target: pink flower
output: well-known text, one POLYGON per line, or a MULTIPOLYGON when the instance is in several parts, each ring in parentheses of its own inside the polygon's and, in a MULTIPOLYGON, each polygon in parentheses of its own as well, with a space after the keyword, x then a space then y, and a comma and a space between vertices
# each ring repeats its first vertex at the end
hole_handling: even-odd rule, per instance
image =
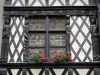
POLYGON ((76 60, 71 58, 69 59, 74 62, 76 60))
POLYGON ((57 60, 59 58, 59 54, 53 54, 53 55, 57 60))
POLYGON ((52 62, 51 61, 48 57, 47 60, 48 62, 52 62))
POLYGON ((40 58, 44 57, 45 55, 44 54, 40 54, 40 58))
POLYGON ((54 54, 52 55, 56 57, 56 54, 54 54))
POLYGON ((61 59, 64 60, 64 58, 61 59))

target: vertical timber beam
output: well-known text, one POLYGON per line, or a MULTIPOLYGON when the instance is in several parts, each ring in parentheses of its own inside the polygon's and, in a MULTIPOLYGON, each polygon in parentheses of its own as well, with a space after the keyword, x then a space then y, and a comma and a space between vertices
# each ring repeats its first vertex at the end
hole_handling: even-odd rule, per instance
POLYGON ((72 68, 68 68, 68 75, 73 75, 73 69, 72 68))
MULTIPOLYGON (((46 39, 45 43, 46 49, 45 48, 46 57, 49 57, 50 56, 49 51, 50 53, 49 48, 49 34, 48 29, 49 31, 49 26, 50 20, 48 16, 46 16, 45 29, 46 27, 45 41, 46 39)), ((47 68, 45 68, 45 75, 49 75, 49 69, 47 68)))
POLYGON ((27 60, 28 58, 28 16, 25 16, 25 21, 24 34, 24 49, 23 60, 27 60))
POLYGON ((70 53, 70 30, 71 32, 70 27, 70 16, 68 15, 66 15, 66 48, 70 53))
POLYGON ((99 60, 100 62, 100 0, 98 0, 98 10, 97 19, 98 27, 99 39, 99 51, 98 49, 99 60))
POLYGON ((49 0, 45 0, 46 6, 49 6, 49 0))
POLYGON ((3 29, 2 42, 2 49, 1 54, 2 52, 1 57, 1 59, 3 59, 2 63, 3 62, 7 62, 8 52, 10 49, 9 42, 10 28, 10 16, 6 15, 5 17, 4 15, 4 24, 3 29))
POLYGON ((46 49, 45 48, 46 57, 49 57, 49 32, 48 31, 49 27, 48 29, 49 23, 49 19, 47 15, 45 24, 46 32, 45 38, 46 36, 45 40, 47 41, 45 41, 46 49))
MULTIPOLYGON (((10 29, 10 16, 6 15, 4 17, 4 25, 3 29, 2 42, 2 47, 1 54, 0 63, 6 63, 7 62, 8 52, 10 49, 9 45, 9 41, 10 29)), ((0 75, 6 75, 7 71, 5 68, 0 68, 0 75)))
POLYGON ((99 42, 98 31, 97 27, 98 28, 97 20, 95 19, 97 19, 96 16, 90 16, 90 20, 91 24, 90 30, 92 37, 92 42, 93 54, 93 60, 96 61, 100 60, 99 57, 99 53, 98 55, 99 49, 99 42))
MULTIPOLYGON (((8 52, 10 48, 9 47, 9 36, 10 34, 9 33, 10 29, 9 31, 10 25, 9 26, 10 22, 10 16, 8 15, 4 15, 3 20, 3 27, 2 40, 1 54, 0 59, 0 63, 6 63, 7 62, 8 52)), ((3 68, 0 67, 0 75, 7 75, 7 69, 3 68)), ((4 6, 10 6, 11 4, 11 0, 5 0, 4 2, 4 6)))
MULTIPOLYGON (((98 22, 97 24, 98 20, 96 16, 90 16, 91 27, 90 28, 91 33, 92 37, 92 41, 93 53, 93 60, 96 61, 100 61, 99 48, 99 41, 98 28, 99 27, 98 24, 99 26, 98 22)), ((99 75, 100 69, 98 68, 94 68, 94 75, 99 75)))
MULTIPOLYGON (((98 49, 97 54, 96 61, 100 61, 100 0, 96 0, 97 6, 98 8, 97 13, 98 11, 97 18, 97 24, 98 28, 97 26, 98 30, 97 28, 98 32, 98 40, 99 38, 98 43, 98 49)), ((94 71, 94 75, 100 75, 100 68, 95 68, 94 71)), ((94 59, 95 59, 95 58, 94 57, 94 59)))
MULTIPOLYGON (((66 47, 67 51, 71 52, 70 47, 70 30, 71 32, 70 25, 70 15, 66 15, 66 47)), ((73 75, 73 69, 72 68, 68 68, 68 75, 73 75)))
MULTIPOLYGON (((28 15, 25 16, 25 21, 24 34, 24 49, 23 56, 23 60, 25 63, 28 59, 28 53, 29 55, 28 51, 29 53, 28 48, 28 15)), ((27 69, 23 69, 23 71, 22 75, 27 75, 27 69)))
POLYGON ((29 4, 29 0, 25 0, 25 6, 28 6, 29 4))
POLYGON ((69 0, 65 0, 65 4, 66 6, 70 6, 69 0))

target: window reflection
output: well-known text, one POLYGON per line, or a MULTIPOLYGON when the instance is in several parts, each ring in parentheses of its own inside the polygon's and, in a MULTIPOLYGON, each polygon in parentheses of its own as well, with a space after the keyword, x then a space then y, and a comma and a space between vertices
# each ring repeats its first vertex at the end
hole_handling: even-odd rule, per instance
POLYGON ((65 46, 65 34, 50 34, 50 46, 65 46))
POLYGON ((51 18, 50 20, 50 24, 49 29, 65 29, 65 19, 59 18, 51 18))
POLYGON ((29 22, 29 29, 45 29, 44 20, 46 19, 31 19, 29 22))
POLYGON ((35 34, 30 34, 29 37, 29 46, 35 46, 33 47, 38 46, 44 46, 45 44, 44 39, 45 41, 45 35, 41 33, 33 33, 35 34))

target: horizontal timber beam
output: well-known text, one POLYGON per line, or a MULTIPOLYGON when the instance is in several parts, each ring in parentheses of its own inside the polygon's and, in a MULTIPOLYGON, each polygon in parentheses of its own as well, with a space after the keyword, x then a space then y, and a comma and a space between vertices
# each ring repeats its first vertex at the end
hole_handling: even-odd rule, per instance
POLYGON ((21 15, 96 15, 97 13, 97 6, 53 6, 49 7, 4 7, 4 11, 5 11, 4 15, 8 14, 6 15, 13 15, 11 16, 18 15, 16 16, 21 15))
POLYGON ((100 68, 100 62, 69 62, 65 63, 0 63, 0 67, 3 68, 10 68, 14 69, 21 68, 76 68, 80 69, 93 68, 100 68))
POLYGON ((44 10, 42 11, 47 10, 45 11, 54 10, 96 10, 97 8, 97 6, 55 6, 41 7, 33 7, 29 6, 19 7, 5 6, 4 9, 4 11, 31 11, 36 10, 34 11, 38 11, 42 10, 40 11, 44 10))

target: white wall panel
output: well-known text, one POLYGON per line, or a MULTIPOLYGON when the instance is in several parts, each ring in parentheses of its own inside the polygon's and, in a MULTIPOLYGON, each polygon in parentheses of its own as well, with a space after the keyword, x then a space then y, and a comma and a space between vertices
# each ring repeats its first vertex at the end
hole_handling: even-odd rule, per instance
POLYGON ((67 0, 49 0, 49 6, 65 6, 65 1, 67 0))
POLYGON ((25 19, 22 17, 12 17, 11 19, 10 26, 10 30, 11 28, 10 33, 10 37, 9 41, 10 45, 10 51, 8 53, 8 62, 23 62, 23 52, 22 54, 23 50, 22 52, 23 48, 23 47, 24 38, 23 40, 24 36, 23 28, 24 30, 25 19))
POLYGON ((70 18, 71 33, 70 38, 71 38, 70 42, 71 44, 72 54, 72 58, 74 58, 78 60, 80 62, 81 61, 82 63, 84 59, 84 63, 86 59, 89 59, 90 61, 90 63, 93 59, 92 44, 91 34, 89 29, 90 29, 89 17, 84 16, 80 17, 82 16, 78 17, 74 16, 70 18), (89 54, 86 53, 90 52, 89 53, 89 54), (89 55, 88 56, 88 57, 85 56, 89 55))
POLYGON ((46 5, 46 1, 44 0, 29 0, 29 6, 45 6, 46 5))
POLYGON ((11 5, 12 6, 25 6, 25 0, 12 0, 11 5))
POLYGON ((89 0, 69 0, 69 4, 72 6, 85 6, 89 5, 89 0))
MULTIPOLYGON (((72 58, 75 59, 75 62, 92 62, 93 61, 93 57, 92 42, 90 30, 90 26, 92 26, 90 24, 89 17, 85 16, 73 16, 71 17, 70 18, 70 22, 71 32, 70 36, 71 40, 70 38, 71 50, 72 58)), ((79 74, 80 75, 86 75, 89 70, 90 69, 76 69, 76 70, 79 74)), ((94 75, 94 71, 90 74, 93 75, 94 75)), ((74 73, 73 71, 73 75, 77 75, 74 73)))

